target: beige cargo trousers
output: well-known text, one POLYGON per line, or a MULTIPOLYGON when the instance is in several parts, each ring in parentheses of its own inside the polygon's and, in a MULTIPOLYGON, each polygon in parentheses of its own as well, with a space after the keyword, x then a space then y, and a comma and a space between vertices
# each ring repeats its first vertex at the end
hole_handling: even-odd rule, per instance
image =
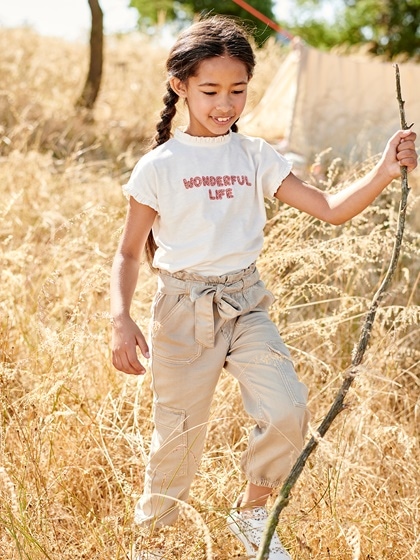
POLYGON ((254 264, 242 271, 224 276, 207 277, 183 272, 172 274, 160 273, 157 293, 152 307, 151 338, 151 362, 154 398, 154 431, 152 437, 149 461, 146 468, 144 490, 135 510, 135 522, 155 526, 171 524, 177 519, 179 500, 187 500, 191 484, 200 462, 204 444, 212 399, 223 367, 238 380, 245 411, 255 420, 255 426, 250 436, 247 449, 242 455, 241 466, 247 480, 257 485, 275 488, 286 477, 303 446, 309 415, 307 409, 307 388, 298 380, 288 351, 267 311, 274 298, 265 287, 254 264))

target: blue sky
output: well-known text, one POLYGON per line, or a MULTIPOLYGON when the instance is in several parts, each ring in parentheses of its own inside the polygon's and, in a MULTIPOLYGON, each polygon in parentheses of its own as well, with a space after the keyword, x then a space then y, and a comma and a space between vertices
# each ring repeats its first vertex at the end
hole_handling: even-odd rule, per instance
MULTIPOLYGON (((88 36, 90 25, 90 13, 87 0, 0 0, 0 27, 17 27, 26 24, 42 34, 64 37, 69 40, 85 40, 88 36)), ((129 0, 99 0, 104 13, 104 25, 106 34, 124 30, 134 29, 136 24, 137 12, 134 8, 128 8, 129 0)), ((292 7, 294 3, 293 0, 277 0, 275 12, 277 17, 283 21, 287 21, 290 17, 292 7)))

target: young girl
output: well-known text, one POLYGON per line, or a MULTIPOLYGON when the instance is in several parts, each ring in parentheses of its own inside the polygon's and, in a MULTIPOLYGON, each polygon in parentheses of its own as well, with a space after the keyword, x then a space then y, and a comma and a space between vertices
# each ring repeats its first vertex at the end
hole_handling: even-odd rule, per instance
MULTIPOLYGON (((223 367, 238 380, 245 409, 256 423, 241 465, 248 484, 228 515, 228 526, 244 545, 249 556, 256 557, 267 517, 266 502, 271 492, 283 482, 303 446, 308 420, 307 389, 296 377, 290 355, 267 311, 274 297, 264 287, 255 264, 261 250, 266 217, 264 199, 271 196, 328 223, 341 224, 366 208, 394 178, 399 177, 402 164, 410 171, 417 166, 414 131, 399 131, 390 138, 380 162, 364 177, 335 194, 328 194, 300 180, 291 171, 291 164, 263 140, 238 134, 236 124, 245 106, 248 85, 254 71, 254 55, 244 29, 230 18, 212 17, 194 24, 180 35, 167 59, 168 82, 154 148, 138 162, 124 191, 129 200, 125 226, 112 268, 111 297, 113 365, 127 374, 141 375, 146 372, 137 355, 137 346, 145 359, 151 358, 154 400, 154 429, 142 496, 135 508, 136 523, 159 526, 175 522, 179 500, 186 500, 202 453, 211 401, 223 367), (129 313, 144 249, 158 276, 158 289, 152 307, 150 346, 129 313), (185 128, 170 132, 178 100, 184 100, 189 113, 185 128)), ((276 535, 270 547, 270 560, 291 559, 276 535)), ((149 558, 145 552, 138 558, 149 558)))

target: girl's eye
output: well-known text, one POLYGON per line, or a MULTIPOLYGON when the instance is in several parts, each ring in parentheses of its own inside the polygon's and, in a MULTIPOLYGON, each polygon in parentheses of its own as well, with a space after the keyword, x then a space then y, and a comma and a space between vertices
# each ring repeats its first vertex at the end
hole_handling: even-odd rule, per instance
MULTIPOLYGON (((237 95, 243 94, 245 92, 244 88, 243 90, 234 90, 233 89, 232 94, 237 95)), ((209 92, 203 91, 202 93, 209 96, 213 96, 217 95, 217 92, 209 92)))

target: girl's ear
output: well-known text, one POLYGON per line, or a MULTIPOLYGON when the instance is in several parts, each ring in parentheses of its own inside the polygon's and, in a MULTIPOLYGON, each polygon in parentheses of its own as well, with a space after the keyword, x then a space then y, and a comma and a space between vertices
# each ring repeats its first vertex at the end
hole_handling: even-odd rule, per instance
POLYGON ((175 77, 171 77, 169 81, 172 90, 181 98, 186 98, 187 96, 187 89, 185 83, 179 79, 175 77))

